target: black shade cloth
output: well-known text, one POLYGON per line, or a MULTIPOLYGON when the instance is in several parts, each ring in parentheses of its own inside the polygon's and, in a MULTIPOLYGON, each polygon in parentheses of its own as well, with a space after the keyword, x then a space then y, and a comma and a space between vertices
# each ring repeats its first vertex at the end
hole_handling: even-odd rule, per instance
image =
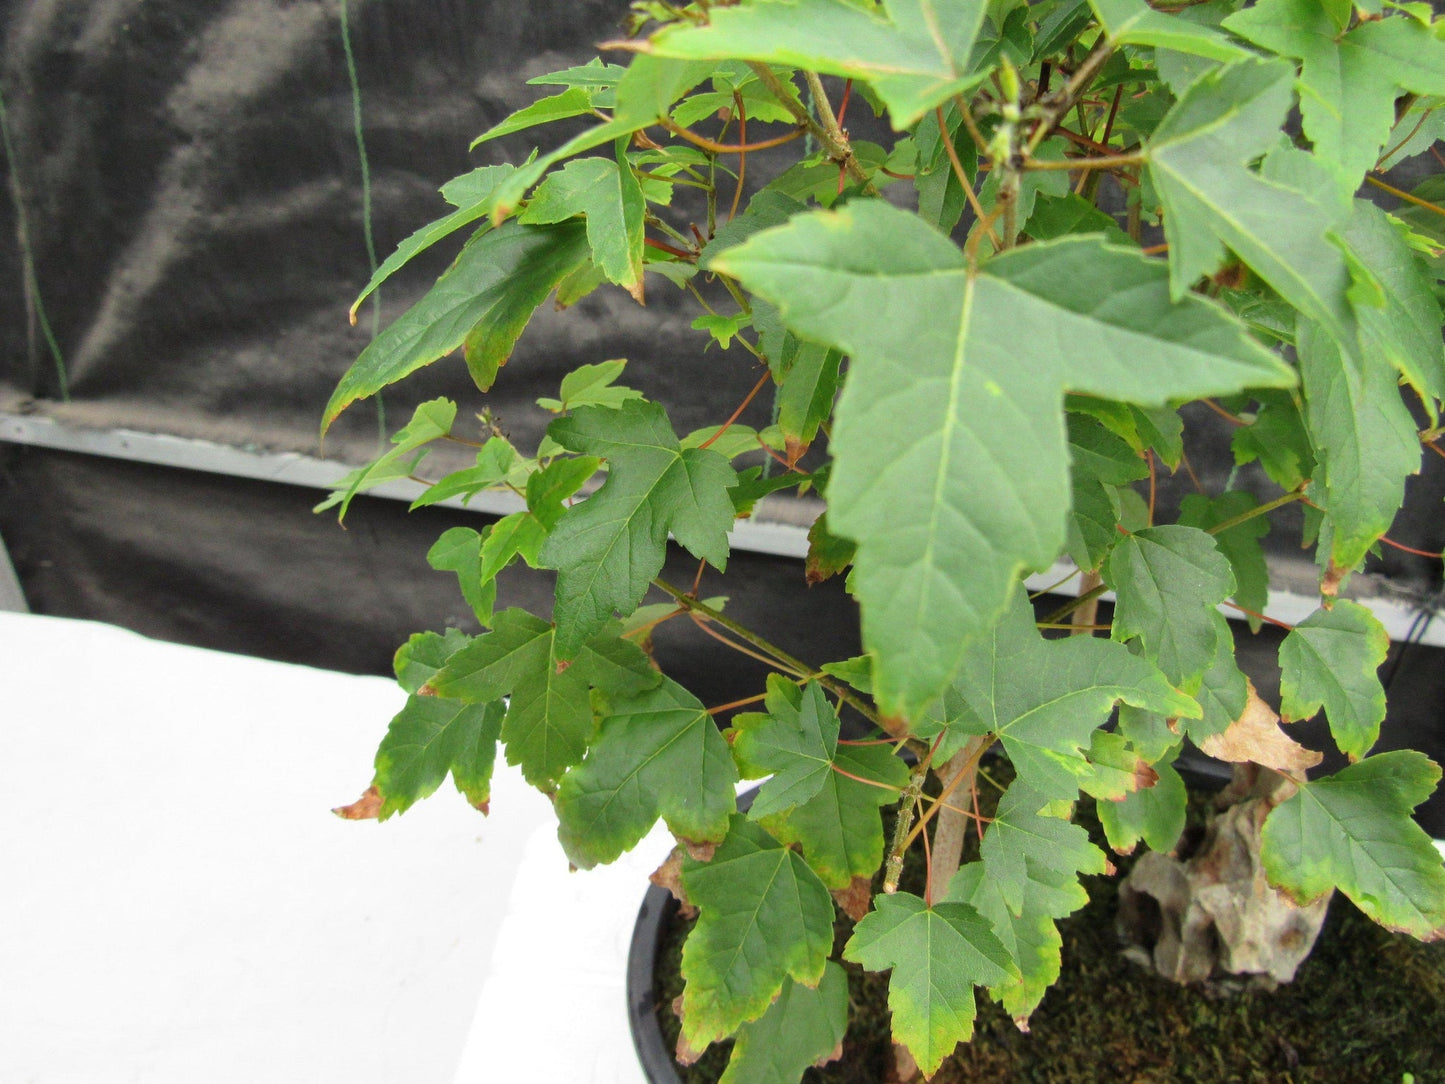
MULTIPOLYGON (((413 230, 446 211, 438 186, 472 167, 525 157, 531 136, 513 136, 467 151, 473 137, 546 91, 524 80, 592 58, 596 43, 618 36, 626 0, 350 0, 33 0, 0 0, 0 84, 7 142, 0 163, 0 412, 34 411, 80 427, 134 429, 361 463, 425 399, 448 394, 470 413, 483 406, 458 359, 443 361, 382 398, 348 410, 322 447, 316 430, 330 391, 372 333, 420 297, 456 250, 460 235, 388 282, 354 328, 345 313, 373 267, 413 230), (364 154, 353 125, 359 101, 364 154)), ((344 529, 310 513, 316 491, 0 444, 0 530, 35 611, 107 620, 158 637, 358 672, 388 672, 393 649, 413 630, 469 624, 452 578, 427 569, 423 555, 443 528, 479 517, 436 509, 408 516, 396 502, 360 500, 344 529)), ((563 313, 544 306, 486 402, 519 446, 534 447, 549 416, 534 406, 576 364, 627 357, 627 381, 668 406, 679 433, 725 416, 754 383, 758 370, 745 354, 703 349, 687 325, 695 313, 675 286, 650 276, 646 309, 609 287, 563 313)), ((776 640, 812 662, 856 651, 856 611, 836 582, 808 590, 797 561, 737 554, 723 592, 743 619, 777 621, 776 640)), ((1445 753, 1439 652, 1412 647, 1396 670, 1385 743, 1445 753)), ((658 638, 664 662, 710 703, 757 692, 761 669, 682 627, 658 638)), ((1431 455, 1393 537, 1426 552, 1445 548, 1445 463, 1431 455)), ((1440 562, 1388 550, 1372 569, 1400 593, 1426 601, 1440 591, 1440 562)), ((1192 417, 1190 455, 1194 471, 1215 488, 1234 469, 1222 421, 1192 417)), ((545 582, 507 577, 502 602, 545 609, 545 582)), ((1189 488, 1185 477, 1165 480, 1159 499, 1167 506, 1189 488)), ((1286 523, 1267 543, 1284 555, 1299 537, 1286 523)), ((688 583, 695 566, 675 553, 669 574, 688 583)), ((760 401, 742 420, 765 425, 769 407, 760 401)), ((870 120, 860 104, 848 120, 862 132, 870 120)), ((1435 832, 1445 835, 1445 814, 1435 804, 1435 832)))

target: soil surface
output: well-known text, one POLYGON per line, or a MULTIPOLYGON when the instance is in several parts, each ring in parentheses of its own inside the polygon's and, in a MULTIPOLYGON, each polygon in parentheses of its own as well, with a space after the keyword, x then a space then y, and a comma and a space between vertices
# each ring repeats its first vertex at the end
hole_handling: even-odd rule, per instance
MULTIPOLYGON (((1085 877, 1091 904, 1059 924, 1064 939, 1062 976, 1030 1019, 1030 1034, 1021 1034, 1000 1007, 980 992, 974 1040, 959 1047, 933 1078, 933 1084, 1032 1082, 1156 1082, 1160 1084, 1286 1082, 1422 1084, 1445 1081, 1445 942, 1426 945, 1381 929, 1337 893, 1317 946, 1292 983, 1273 990, 1237 989, 1241 982, 1180 987, 1123 958, 1114 929, 1116 877, 1085 877)), ((887 1007, 887 973, 871 974, 847 963, 853 1012, 841 1061, 807 1072, 805 1084, 885 1084, 893 1079, 887 1007)), ((661 950, 656 991, 659 1021, 670 1044, 680 1027, 669 1006, 682 989, 678 970, 682 943, 692 923, 677 920, 661 950)), ((677 1070, 685 1084, 717 1081, 727 1063, 729 1044, 716 1044, 696 1066, 677 1070)), ((1075 819, 1097 834, 1091 803, 1085 804, 1075 819)), ((851 932, 851 923, 841 916, 835 930, 839 951, 851 932)), ((1193 799, 1200 816, 1210 800, 1202 794, 1193 799)), ((1130 859, 1115 857, 1122 877, 1130 859)))

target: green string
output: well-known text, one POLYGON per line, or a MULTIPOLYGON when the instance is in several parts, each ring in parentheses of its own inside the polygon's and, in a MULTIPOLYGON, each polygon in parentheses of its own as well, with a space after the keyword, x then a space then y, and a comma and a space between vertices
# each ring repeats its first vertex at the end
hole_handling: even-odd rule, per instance
POLYGON ((40 328, 56 366, 61 401, 70 402, 68 376, 62 353, 47 317, 40 292, 29 235, 24 202, 22 198, 17 158, 11 141, 3 96, 0 96, 0 136, 11 181, 11 192, 16 211, 17 233, 21 254, 27 301, 40 328))
MULTIPOLYGON (((340 27, 342 44, 351 91, 354 136, 359 158, 361 175, 363 231, 370 272, 374 275, 378 266, 373 233, 370 168, 364 137, 362 103, 358 73, 349 31, 349 13, 347 0, 340 0, 340 27)), ((379 443, 385 447, 387 437, 384 400, 378 393, 375 397, 379 443)), ((379 307, 380 293, 378 288, 370 297, 371 319, 371 335, 374 340, 379 331, 380 311, 379 307)))

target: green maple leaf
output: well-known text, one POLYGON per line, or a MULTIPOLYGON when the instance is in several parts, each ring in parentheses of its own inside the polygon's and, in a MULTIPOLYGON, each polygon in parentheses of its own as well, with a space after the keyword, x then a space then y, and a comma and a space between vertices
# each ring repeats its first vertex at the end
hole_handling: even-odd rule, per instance
POLYGON ((1220 629, 1215 608, 1236 590, 1231 566, 1210 535, 1198 528, 1168 525, 1136 531, 1116 545, 1103 570, 1103 581, 1118 595, 1110 637, 1121 643, 1138 637, 1144 652, 1176 686, 1194 688, 1215 659, 1220 629))
POLYGON ((1362 22, 1341 35, 1339 25, 1316 0, 1262 0, 1224 20, 1224 27, 1266 50, 1301 61, 1299 92, 1304 134, 1313 142, 1316 155, 1336 173, 1341 191, 1353 194, 1375 162, 1395 122, 1395 102, 1402 93, 1445 94, 1445 44, 1425 25, 1403 14, 1362 22))
POLYGON ((409 694, 417 693, 435 674, 443 668, 450 657, 470 642, 472 638, 458 629, 450 628, 443 634, 428 632, 414 634, 394 654, 393 667, 399 684, 409 694))
POLYGON ((1136 790, 1140 784, 1138 769, 1142 758, 1138 749, 1123 735, 1113 731, 1095 730, 1084 755, 1088 763, 1088 771, 1079 776, 1079 790, 1101 801, 1112 801, 1136 790))
POLYGON ((643 219, 646 208, 640 183, 626 156, 626 140, 618 140, 615 159, 591 157, 574 160, 551 174, 539 185, 518 220, 525 224, 555 224, 579 214, 585 215, 587 236, 594 263, 608 280, 624 287, 640 302, 643 296, 643 219))
POLYGON ((492 436, 478 452, 474 466, 457 470, 447 475, 426 490, 411 503, 410 511, 459 496, 465 505, 479 491, 504 484, 513 473, 523 468, 523 461, 514 448, 504 437, 492 436))
POLYGON ((805 573, 808 584, 817 584, 845 571, 850 567, 856 554, 856 547, 851 541, 840 538, 828 530, 826 511, 815 520, 808 533, 809 548, 805 560, 805 573))
POLYGON ((427 294, 372 341, 343 376, 323 412, 322 433, 349 404, 373 394, 464 345, 469 371, 480 389, 488 390, 531 316, 562 279, 581 265, 588 255, 584 225, 570 222, 551 226, 525 226, 514 222, 477 234, 427 294))
POLYGON ((821 981, 833 940, 833 902, 826 889, 800 857, 742 816, 733 816, 726 838, 708 863, 685 859, 681 878, 688 898, 700 911, 698 921, 684 945, 681 970, 685 983, 683 995, 683 1030, 689 1044, 697 1050, 734 1032, 742 1023, 761 1018, 788 978, 812 987, 821 981))
POLYGON ((994 932, 991 923, 967 903, 941 902, 931 906, 912 894, 902 892, 875 897, 875 908, 858 923, 842 955, 870 971, 894 970, 888 983, 893 1037, 909 1049, 926 1077, 933 1074, 959 1043, 971 1039, 976 1011, 974 985, 994 986, 1018 979, 1019 973, 1010 954, 994 932))
POLYGON ((981 856, 989 878, 995 882, 1003 899, 1013 914, 1021 914, 1024 907, 1026 887, 1035 870, 1040 868, 1073 876, 1080 872, 1098 874, 1106 871, 1105 855, 1089 839, 1085 829, 1064 819, 1039 812, 1048 804, 1048 798, 1016 781, 1000 798, 996 814, 981 843, 981 856))
POLYGON ((565 500, 573 496, 602 464, 594 457, 560 457, 527 477, 525 494, 528 506, 526 510, 510 514, 497 521, 486 534, 480 549, 480 575, 484 583, 489 583, 519 556, 532 568, 540 568, 540 548, 563 513, 565 500))
POLYGON ((825 697, 821 686, 811 682, 800 688, 781 676, 773 673, 767 678, 766 713, 739 714, 732 722, 731 744, 738 762, 748 768, 748 778, 772 774, 761 786, 747 815, 755 821, 809 801, 820 790, 832 770, 840 723, 837 715, 825 697))
POLYGON ((1130 445, 1092 417, 1071 411, 1067 416, 1072 496, 1072 513, 1069 528, 1069 553, 1081 569, 1096 569, 1121 537, 1117 527, 1121 515, 1118 488, 1148 476, 1148 466, 1130 445))
POLYGON ((831 414, 840 380, 841 353, 821 345, 801 342, 789 333, 783 357, 776 370, 779 374, 779 385, 776 392, 777 422, 785 438, 804 448, 810 445, 831 414))
POLYGON ((418 405, 409 423, 390 438, 394 447, 368 465, 350 473, 340 481, 328 499, 312 509, 317 512, 339 504, 338 522, 343 521, 352 499, 358 493, 392 479, 411 476, 423 455, 412 454, 432 442, 448 435, 455 419, 456 403, 440 397, 418 405))
MULTIPOLYGON (((1249 682, 1236 663, 1234 639, 1226 619, 1217 610, 1203 615, 1213 625, 1215 641, 1213 656, 1201 675, 1195 694, 1203 713, 1200 718, 1182 720, 1185 735, 1197 744, 1208 738, 1222 733, 1243 714, 1248 702, 1249 682)), ((1203 635, 1202 622, 1197 630, 1203 635)))
POLYGON ((417 694, 454 653, 466 646, 471 638, 452 628, 444 635, 433 633, 414 634, 396 653, 394 664, 399 683, 411 696, 392 722, 376 753, 374 783, 382 797, 379 820, 401 812, 436 790, 450 772, 457 787, 470 803, 484 809, 490 795, 490 782, 502 717, 501 704, 474 704, 417 694))
POLYGON ((1349 600, 1337 600, 1329 610, 1319 609, 1292 629, 1279 648, 1282 693, 1281 714, 1286 720, 1308 719, 1323 707, 1336 745, 1353 760, 1363 757, 1378 739, 1380 725, 1386 714, 1386 696, 1377 673, 1387 654, 1389 641, 1383 626, 1367 608, 1349 600))
POLYGON ((811 799, 785 813, 765 819, 762 824, 779 842, 800 847, 806 860, 829 889, 844 889, 857 877, 871 877, 882 863, 885 843, 880 807, 894 802, 908 781, 908 767, 885 747, 838 746, 831 763, 839 770, 830 770, 811 799))
POLYGON ((1310 478, 1315 466, 1311 444, 1299 406, 1292 395, 1284 392, 1260 392, 1260 409, 1250 424, 1236 428, 1232 440, 1235 461, 1237 465, 1258 461, 1269 478, 1286 491, 1295 490, 1310 478))
POLYGON ((808 1068, 829 1058, 842 1041, 847 1027, 849 1003, 847 976, 841 966, 829 960, 817 988, 810 988, 788 979, 779 994, 760 1019, 741 1025, 728 1066, 718 1084, 796 1084, 808 1068))
POLYGON ((563 377, 560 386, 560 399, 538 398, 538 405, 555 413, 564 413, 580 407, 589 405, 617 407, 626 401, 643 397, 640 391, 614 383, 626 367, 626 359, 614 359, 595 364, 583 364, 563 377))
POLYGON ((495 225, 510 215, 529 189, 538 182, 555 163, 622 138, 665 117, 673 103, 713 73, 715 64, 688 62, 640 55, 617 77, 611 119, 581 133, 539 157, 534 157, 504 178, 491 195, 491 216, 495 225))
POLYGON ((1303 904, 1338 888, 1377 923, 1427 941, 1445 938, 1445 866, 1431 839, 1410 817, 1410 811, 1431 794, 1442 773, 1424 754, 1412 750, 1398 750, 1363 759, 1330 777, 1309 782, 1271 812, 1263 825, 1261 855, 1270 883, 1303 904))
POLYGON ((1097 811, 1110 847, 1117 853, 1130 854, 1141 840, 1152 850, 1166 854, 1173 850, 1185 828, 1188 796, 1184 783, 1172 764, 1159 763, 1154 765, 1158 778, 1153 786, 1139 788, 1116 800, 1097 803, 1097 811))
POLYGON ((488 215, 493 207, 493 195, 498 187, 515 169, 510 163, 479 167, 448 182, 441 190, 442 196, 458 210, 421 228, 405 239, 389 257, 376 269, 371 278, 351 306, 350 313, 353 320, 364 301, 388 278, 422 251, 460 229, 488 215))
POLYGON ((453 527, 444 532, 426 554, 428 562, 436 571, 449 571, 457 574, 460 591, 480 623, 490 626, 496 594, 495 582, 482 574, 482 552, 494 529, 489 527, 485 534, 466 527, 453 527))
POLYGON ((999 255, 972 272, 959 249, 916 216, 877 201, 858 201, 835 211, 804 214, 719 255, 711 263, 776 305, 795 332, 846 351, 853 358, 833 431, 834 468, 828 488, 830 527, 860 544, 852 580, 863 609, 864 642, 877 659, 877 690, 885 711, 913 715, 946 687, 970 638, 989 627, 1003 608, 1017 572, 1050 564, 1067 538, 1069 486, 1062 405, 1065 388, 1149 405, 1247 385, 1288 385, 1294 376, 1220 309, 1194 298, 1172 306, 1162 266, 1087 236, 1034 244, 999 255), (1146 368, 1133 363, 1143 353, 1152 360, 1146 368))
POLYGON ((557 651, 553 626, 521 609, 508 609, 496 615, 492 629, 458 651, 428 683, 438 695, 473 703, 485 703, 509 697, 501 734, 510 764, 521 766, 525 778, 534 785, 547 786, 582 759, 596 728, 587 690, 592 686, 610 693, 635 693, 658 684, 661 679, 639 647, 606 632, 591 639, 570 663, 563 662, 557 651))
POLYGON ((705 26, 673 25, 652 36, 649 48, 656 55, 680 58, 745 59, 800 68, 867 82, 887 107, 896 130, 908 128, 926 112, 980 81, 986 73, 971 70, 970 60, 987 5, 979 0, 885 0, 878 15, 843 0, 761 0, 745 7, 714 7, 705 26))
POLYGON ((534 127, 593 113, 594 95, 588 86, 570 86, 567 90, 540 99, 514 112, 473 140, 468 149, 474 149, 485 142, 534 127))
POLYGON ((1368 201, 1354 200, 1349 215, 1337 229, 1339 241, 1351 258, 1358 291, 1364 295, 1356 310, 1367 355, 1381 354, 1417 392, 1434 420, 1434 401, 1445 397, 1445 345, 1440 334, 1443 314, 1431 288, 1431 280, 1417 254, 1409 247, 1402 224, 1368 201))
POLYGON ((1377 538, 1389 528, 1404 498, 1404 478, 1419 467, 1421 452, 1415 421, 1401 398, 1395 371, 1386 360, 1369 352, 1345 352, 1313 323, 1301 323, 1298 350, 1306 404, 1305 416, 1318 465, 1309 493, 1324 510, 1327 533, 1322 537, 1319 556, 1346 571, 1362 561, 1377 538))
POLYGON ((1064 871, 1030 865, 1021 908, 1016 914, 1005 901, 1003 891, 981 861, 963 865, 950 883, 946 899, 969 904, 991 923, 992 928, 1016 965, 1018 976, 989 987, 990 992, 1016 1022, 1024 1024, 1061 973, 1062 938, 1055 921, 1083 907, 1089 900, 1076 875, 1064 871))
POLYGON ((558 570, 556 619, 561 652, 565 658, 616 613, 631 613, 662 566, 669 531, 688 550, 721 570, 725 567, 734 508, 727 491, 738 478, 726 459, 711 449, 682 449, 661 405, 632 399, 617 408, 584 407, 550 424, 547 435, 567 449, 607 460, 609 478, 594 495, 566 510, 540 551, 541 564, 558 570))
POLYGON ((1328 217, 1310 197, 1293 187, 1250 170, 1245 165, 1279 145, 1280 128, 1292 104, 1293 67, 1285 62, 1248 60, 1204 74, 1186 90, 1145 143, 1148 176, 1163 203, 1172 292, 1177 298, 1190 290, 1199 277, 1214 272, 1230 249, 1293 306, 1326 326, 1339 342, 1353 343, 1355 330, 1347 297, 1351 279, 1343 252, 1327 239, 1328 217))
POLYGON ((1172 688, 1153 664, 1130 653, 1123 645, 1095 638, 1073 637, 1046 641, 1035 627, 1031 609, 1019 593, 1001 622, 971 644, 953 689, 967 710, 950 725, 961 733, 997 734, 1017 771, 1019 780, 1050 800, 1076 798, 1081 780, 1092 772, 1084 752, 1098 727, 1103 726, 1117 702, 1172 715, 1199 715, 1199 704, 1172 688))
MULTIPOLYGON (((1218 549, 1228 561, 1235 581, 1234 599, 1242 608, 1260 613, 1265 609, 1268 599, 1269 575, 1260 541, 1271 529, 1266 515, 1257 515, 1211 535, 1218 549)), ((1213 499, 1199 493, 1186 495, 1181 502, 1178 524, 1207 531, 1237 518, 1258 507, 1259 501, 1253 494, 1243 490, 1230 490, 1213 499)), ((1251 614, 1249 618, 1252 630, 1258 631, 1261 620, 1251 614)))
POLYGON ((1211 27, 1191 22, 1153 9, 1143 0, 1088 0, 1090 5, 1114 44, 1148 46, 1221 61, 1230 61, 1249 56, 1248 52, 1211 27))
POLYGON ((450 772, 458 789, 472 805, 484 808, 490 796, 490 783, 503 711, 501 703, 469 704, 456 700, 413 695, 391 722, 376 754, 374 783, 383 798, 379 820, 404 811, 417 801, 433 793, 450 772))
POLYGON ((728 746, 702 704, 678 684, 664 677, 658 686, 640 694, 615 697, 582 764, 570 770, 561 781, 555 802, 559 821, 559 838, 571 861, 583 869, 610 862, 637 844, 661 817, 675 835, 696 842, 719 842, 727 834, 730 814, 737 808, 733 789, 738 777, 728 746))

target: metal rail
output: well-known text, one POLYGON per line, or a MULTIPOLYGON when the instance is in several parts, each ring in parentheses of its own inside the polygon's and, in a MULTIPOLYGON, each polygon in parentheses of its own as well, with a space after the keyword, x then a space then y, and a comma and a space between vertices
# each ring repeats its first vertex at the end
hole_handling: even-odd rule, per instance
MULTIPOLYGON (((122 429, 95 429, 72 425, 45 416, 0 412, 0 442, 43 448, 330 491, 352 467, 336 461, 298 454, 254 451, 214 442, 122 429)), ((737 521, 731 533, 731 547, 739 551, 801 559, 808 553, 806 513, 804 509, 764 500, 753 518, 737 521), (785 509, 793 514, 785 520, 776 514, 785 509)), ((1352 596, 1376 615, 1393 641, 1407 640, 1445 648, 1445 620, 1425 622, 1421 632, 1421 608, 1418 602, 1360 590, 1364 577, 1355 577, 1352 596)), ((1317 609, 1318 598, 1304 590, 1272 589, 1266 616, 1293 625, 1317 609)), ((506 492, 481 492, 464 504, 459 498, 447 499, 442 505, 490 515, 504 515, 526 507, 520 497, 506 492)), ((1036 591, 1050 586, 1058 594, 1077 594, 1076 579, 1066 579, 1075 566, 1062 562, 1027 579, 1028 589, 1036 591)), ((412 502, 423 490, 423 485, 399 479, 366 491, 365 496, 412 502)), ((7 595, 4 574, 9 567, 8 558, 0 567, 0 609, 7 595)), ((1227 618, 1242 620, 1240 613, 1221 606, 1227 618)), ((820 510, 822 502, 808 502, 820 510)), ((1293 580, 1304 580, 1297 570, 1293 580)))

